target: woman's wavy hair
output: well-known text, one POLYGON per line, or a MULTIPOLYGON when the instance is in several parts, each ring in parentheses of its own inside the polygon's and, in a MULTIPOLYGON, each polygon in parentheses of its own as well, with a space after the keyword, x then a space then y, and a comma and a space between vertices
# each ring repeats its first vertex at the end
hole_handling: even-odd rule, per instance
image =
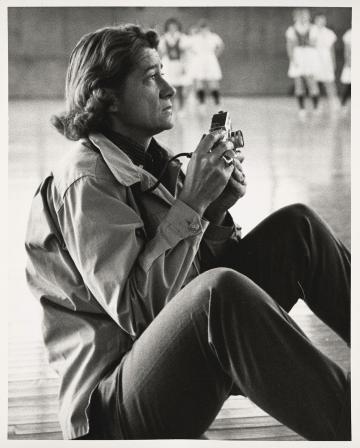
POLYGON ((127 77, 135 67, 144 48, 157 48, 159 41, 159 37, 155 30, 144 30, 141 26, 133 24, 127 24, 114 27, 106 27, 83 36, 72 51, 67 72, 65 89, 66 109, 63 114, 53 116, 51 121, 58 131, 70 140, 78 140, 87 136, 92 132, 101 131, 108 119, 109 108, 116 99, 116 94, 127 77))

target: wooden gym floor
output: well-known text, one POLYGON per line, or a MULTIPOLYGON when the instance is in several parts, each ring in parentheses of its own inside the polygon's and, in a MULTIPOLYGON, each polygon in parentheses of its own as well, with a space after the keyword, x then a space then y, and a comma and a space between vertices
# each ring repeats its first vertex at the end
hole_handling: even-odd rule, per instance
MULTIPOLYGON (((320 114, 309 114, 304 122, 299 119, 293 98, 279 98, 225 98, 221 108, 231 113, 235 127, 243 130, 246 146, 244 150, 248 187, 247 195, 233 208, 232 214, 245 233, 269 213, 288 203, 302 202, 314 207, 329 223, 337 234, 350 248, 350 110, 331 112, 324 101, 320 114)), ((50 114, 61 111, 62 103, 57 101, 16 101, 9 104, 10 143, 9 154, 9 225, 11 242, 9 252, 8 341, 8 439, 60 439, 61 435, 57 418, 57 377, 48 366, 41 343, 39 307, 27 289, 24 276, 25 257, 23 244, 26 222, 30 201, 38 183, 63 152, 71 149, 71 144, 50 128, 48 122, 50 114)), ((244 397, 230 397, 205 435, 210 439, 232 440, 303 440, 299 436, 266 414, 244 397)), ((158 139, 176 152, 193 150, 202 134, 208 130, 211 115, 216 109, 210 103, 201 111, 191 102, 182 116, 177 116, 174 129, 158 139)), ((345 344, 310 312, 304 304, 298 303, 290 313, 318 347, 345 369, 350 369, 350 353, 345 344)))

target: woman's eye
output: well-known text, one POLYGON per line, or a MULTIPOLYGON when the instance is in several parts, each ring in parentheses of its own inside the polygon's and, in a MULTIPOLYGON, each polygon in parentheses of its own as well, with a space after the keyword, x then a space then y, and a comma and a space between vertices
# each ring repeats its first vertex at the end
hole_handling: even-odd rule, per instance
POLYGON ((154 73, 149 75, 148 78, 150 80, 156 80, 160 78, 163 78, 165 75, 165 73, 161 72, 157 73, 154 73))

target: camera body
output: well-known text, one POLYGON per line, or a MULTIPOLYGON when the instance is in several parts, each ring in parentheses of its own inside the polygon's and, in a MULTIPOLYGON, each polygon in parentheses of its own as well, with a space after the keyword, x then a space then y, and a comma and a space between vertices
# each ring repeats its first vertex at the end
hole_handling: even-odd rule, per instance
POLYGON ((211 122, 210 128, 210 132, 221 130, 225 131, 226 133, 224 140, 231 140, 234 144, 236 148, 240 148, 244 147, 244 139, 241 130, 236 131, 232 131, 232 124, 229 112, 220 111, 213 115, 211 122))

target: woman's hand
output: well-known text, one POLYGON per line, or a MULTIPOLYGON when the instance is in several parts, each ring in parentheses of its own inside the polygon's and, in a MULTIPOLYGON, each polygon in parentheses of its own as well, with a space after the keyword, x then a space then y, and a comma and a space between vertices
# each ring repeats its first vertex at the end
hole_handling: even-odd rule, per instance
POLYGON ((183 188, 179 196, 180 199, 191 207, 201 215, 205 212, 209 205, 217 199, 226 187, 235 168, 234 164, 228 165, 221 156, 225 153, 230 158, 235 157, 234 146, 231 141, 222 141, 225 134, 221 132, 206 134, 194 152, 191 158, 188 166, 183 188))
POLYGON ((221 224, 228 209, 232 207, 238 200, 246 194, 246 185, 247 185, 242 165, 244 158, 243 154, 239 151, 237 151, 234 161, 234 169, 230 178, 226 186, 222 192, 209 206, 205 212, 205 216, 207 219, 215 224, 221 224))

